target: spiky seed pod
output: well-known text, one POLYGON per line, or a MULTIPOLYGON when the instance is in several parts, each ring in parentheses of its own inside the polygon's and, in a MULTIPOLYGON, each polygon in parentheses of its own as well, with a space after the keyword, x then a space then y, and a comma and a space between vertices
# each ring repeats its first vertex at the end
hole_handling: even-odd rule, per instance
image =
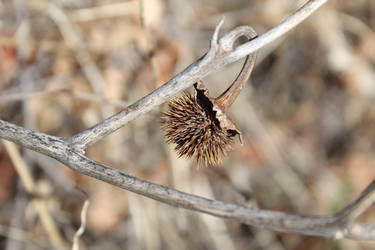
MULTIPOLYGON (((255 53, 247 57, 240 73, 231 85, 219 97, 215 98, 210 97, 208 90, 201 80, 194 84, 195 95, 191 95, 187 93, 173 99, 168 104, 169 110, 162 114, 161 120, 162 126, 167 143, 176 143, 175 149, 180 157, 191 158, 200 165, 217 165, 221 160, 221 155, 226 156, 231 149, 234 141, 233 137, 239 134, 242 143, 241 134, 231 120, 225 114, 227 110, 233 103, 244 86, 252 71, 256 57, 255 53)), ((252 29, 248 35, 249 39, 257 35, 252 29)))
POLYGON ((163 113, 161 118, 162 126, 167 143, 176 143, 175 149, 180 157, 191 158, 200 165, 215 165, 221 161, 221 155, 226 156, 231 149, 233 144, 233 137, 239 133, 230 120, 223 114, 215 103, 213 99, 209 97, 208 92, 202 82, 195 84, 195 95, 191 95, 187 93, 173 99, 168 104, 169 111, 163 113))

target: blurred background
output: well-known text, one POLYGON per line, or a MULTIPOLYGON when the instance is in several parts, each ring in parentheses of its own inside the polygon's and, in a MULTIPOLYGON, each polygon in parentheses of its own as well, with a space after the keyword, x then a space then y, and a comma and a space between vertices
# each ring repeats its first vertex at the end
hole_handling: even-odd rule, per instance
MULTIPOLYGON (((165 110, 166 105, 144 115, 90 148, 87 153, 89 157, 141 178, 187 192, 228 202, 290 213, 325 215, 335 213, 355 198, 375 177, 375 0, 332 0, 291 32, 261 50, 254 72, 246 87, 229 111, 229 115, 243 134, 244 145, 237 144, 219 166, 204 168, 177 157, 172 145, 165 144, 160 127, 160 111, 165 110)), ((70 136, 99 122, 149 93, 207 52, 213 30, 221 17, 226 17, 222 33, 240 25, 251 25, 260 35, 275 26, 305 2, 289 0, 234 0, 230 1, 218 0, 139 0, 127 1, 105 0, 0 0, 0 118, 27 128, 58 136, 70 136)), ((346 240, 334 240, 275 232, 176 208, 140 196, 77 173, 53 160, 31 151, 19 149, 25 165, 21 168, 30 170, 35 189, 32 195, 25 191, 24 184, 15 169, 16 161, 9 157, 9 148, 0 142, 0 250, 71 248, 74 234, 80 225, 80 216, 85 198, 89 199, 86 230, 80 240, 80 249, 222 249, 229 250, 252 249, 292 250, 307 249, 374 249, 375 244, 346 240)), ((203 79, 214 96, 219 95, 239 72, 242 60, 203 79)), ((375 223, 375 207, 360 217, 360 222, 375 223)))

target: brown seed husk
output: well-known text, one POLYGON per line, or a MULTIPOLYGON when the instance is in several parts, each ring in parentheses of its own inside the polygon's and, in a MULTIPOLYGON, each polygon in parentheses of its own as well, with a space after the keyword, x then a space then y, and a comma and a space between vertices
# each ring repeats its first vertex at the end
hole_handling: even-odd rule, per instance
POLYGON ((194 85, 195 89, 195 96, 186 93, 171 100, 168 104, 168 111, 162 114, 161 123, 167 143, 176 143, 175 149, 180 157, 191 158, 199 165, 215 165, 221 162, 221 155, 226 156, 231 149, 234 141, 233 137, 240 134, 233 123, 219 107, 216 103, 214 99, 210 97, 207 89, 201 81, 194 85))

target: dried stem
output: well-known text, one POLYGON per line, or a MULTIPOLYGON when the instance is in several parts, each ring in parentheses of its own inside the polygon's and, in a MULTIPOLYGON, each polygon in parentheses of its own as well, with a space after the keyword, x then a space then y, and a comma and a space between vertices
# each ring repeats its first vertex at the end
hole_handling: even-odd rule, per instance
MULTIPOLYGON (((246 57, 245 61, 240 73, 230 86, 218 97, 215 100, 216 104, 220 107, 223 112, 225 113, 227 109, 231 106, 245 85, 247 81, 250 76, 255 64, 256 58, 256 52, 255 52, 246 57)), ((227 34, 226 36, 231 37, 230 41, 234 41, 241 36, 246 36, 250 40, 256 38, 257 34, 251 27, 247 26, 240 26, 227 34)), ((233 50, 233 43, 231 48, 233 50)))
POLYGON ((284 213, 226 203, 189 194, 167 187, 146 181, 109 167, 90 159, 83 155, 84 149, 138 117, 164 102, 174 95, 185 89, 201 78, 219 68, 254 52, 261 47, 279 37, 294 27, 327 1, 325 0, 311 0, 303 7, 279 25, 262 35, 235 49, 231 46, 235 39, 227 34, 218 40, 218 34, 223 21, 217 26, 208 53, 154 92, 139 100, 122 111, 94 127, 66 139, 32 131, 7 122, 0 120, 0 137, 51 157, 66 165, 76 171, 138 194, 175 206, 204 213, 223 218, 233 219, 254 226, 286 232, 293 232, 302 234, 334 238, 350 238, 360 240, 375 240, 375 226, 353 221, 375 201, 375 183, 371 183, 359 198, 339 213, 332 216, 312 216, 290 215, 284 213))
POLYGON ((88 199, 86 199, 83 205, 81 213, 81 225, 74 235, 73 241, 72 250, 79 250, 79 240, 86 228, 87 214, 88 208, 90 203, 88 199))

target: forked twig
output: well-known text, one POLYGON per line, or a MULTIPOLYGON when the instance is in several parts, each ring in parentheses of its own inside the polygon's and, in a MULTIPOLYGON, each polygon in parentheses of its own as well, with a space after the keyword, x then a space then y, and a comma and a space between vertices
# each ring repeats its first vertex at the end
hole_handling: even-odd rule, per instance
POLYGON ((360 223, 353 221, 375 201, 375 183, 371 183, 359 198, 338 214, 331 216, 313 216, 291 215, 279 212, 259 209, 254 207, 249 207, 212 200, 186 193, 167 187, 146 181, 109 167, 88 158, 84 154, 85 149, 121 127, 164 102, 174 95, 190 86, 195 82, 210 73, 255 51, 288 31, 314 12, 318 8, 328 0, 310 0, 307 4, 279 25, 262 35, 234 49, 232 45, 235 40, 230 32, 219 39, 219 30, 223 22, 219 23, 212 38, 210 48, 206 55, 191 65, 164 85, 147 96, 139 100, 122 111, 99 124, 87 130, 68 138, 62 138, 32 131, 7 122, 0 120, 0 137, 51 157, 61 162, 76 171, 130 191, 174 206, 209 214, 214 216, 236 220, 253 226, 287 232, 293 232, 301 234, 335 238, 350 238, 360 240, 375 240, 375 225, 360 223))

